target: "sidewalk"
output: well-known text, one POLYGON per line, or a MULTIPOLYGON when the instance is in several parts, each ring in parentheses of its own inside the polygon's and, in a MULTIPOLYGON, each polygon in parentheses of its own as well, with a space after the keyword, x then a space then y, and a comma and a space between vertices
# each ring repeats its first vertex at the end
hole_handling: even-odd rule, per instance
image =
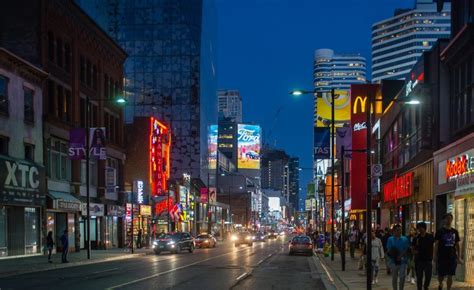
MULTIPOLYGON (((325 257, 321 254, 317 254, 314 256, 315 262, 321 275, 325 276, 326 286, 327 289, 348 289, 353 290, 366 289, 366 276, 363 270, 358 270, 358 259, 352 259, 347 251, 346 258, 346 271, 341 271, 341 259, 339 253, 335 253, 333 262, 330 257, 325 257)), ((373 285, 373 289, 382 290, 391 290, 391 276, 386 273, 385 261, 381 260, 378 278, 378 285, 373 285)), ((460 282, 454 282, 453 289, 474 289, 474 285, 460 282)), ((438 284, 436 276, 433 276, 430 285, 430 289, 437 289, 438 284)), ((416 285, 409 283, 405 283, 405 290, 417 290, 416 285)), ((360 257, 360 253, 356 253, 356 257, 360 257)), ((446 281, 444 284, 444 289, 446 289, 446 281)))
POLYGON ((133 258, 153 253, 151 249, 135 249, 135 254, 132 256, 130 249, 119 249, 97 250, 92 251, 90 260, 87 259, 87 251, 83 250, 76 252, 69 253, 68 257, 69 263, 61 263, 61 253, 52 254, 52 259, 53 263, 48 263, 47 259, 47 255, 21 256, 4 258, 0 259, 0 278, 15 275, 36 272, 46 271, 56 269, 88 264, 105 262, 109 261, 133 258))

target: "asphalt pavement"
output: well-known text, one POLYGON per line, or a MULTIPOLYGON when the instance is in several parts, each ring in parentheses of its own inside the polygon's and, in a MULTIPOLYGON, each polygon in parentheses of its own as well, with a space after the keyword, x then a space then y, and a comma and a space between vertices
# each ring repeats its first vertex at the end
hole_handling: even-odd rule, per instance
POLYGON ((310 275, 311 269, 308 257, 287 256, 287 241, 282 238, 261 243, 254 243, 253 247, 245 246, 235 247, 229 243, 220 243, 217 248, 207 249, 197 249, 192 253, 184 252, 175 255, 165 253, 158 256, 154 255, 142 256, 136 258, 85 265, 80 265, 66 268, 7 277, 0 279, 0 289, 59 289, 64 290, 83 289, 208 289, 324 289, 315 287, 320 279, 310 275), (279 278, 279 286, 268 282, 279 278), (287 278, 282 279, 284 273, 287 278))

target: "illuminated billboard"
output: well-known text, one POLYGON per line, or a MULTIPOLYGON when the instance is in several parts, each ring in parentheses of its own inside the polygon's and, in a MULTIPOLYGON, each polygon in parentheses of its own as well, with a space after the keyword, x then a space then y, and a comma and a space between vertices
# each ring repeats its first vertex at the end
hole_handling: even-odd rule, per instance
POLYGON ((217 142, 218 134, 218 125, 211 125, 209 126, 208 135, 208 155, 209 169, 216 169, 217 151, 217 146, 218 140, 217 142))
POLYGON ((167 181, 170 176, 170 158, 171 136, 169 128, 155 118, 151 117, 150 120, 150 142, 149 146, 150 150, 149 155, 149 162, 151 195, 155 196, 166 195, 167 185, 167 181))
MULTIPOLYGON (((350 110, 351 104, 351 100, 350 96, 349 91, 345 90, 334 90, 335 98, 335 124, 337 127, 341 127, 345 124, 350 123, 351 114, 350 110)), ((327 127, 331 125, 331 107, 332 99, 331 92, 323 92, 318 94, 316 104, 316 127, 327 127)))
POLYGON ((261 155, 260 157, 261 141, 261 129, 259 125, 254 125, 238 124, 238 163, 238 169, 260 169, 260 163, 261 155))

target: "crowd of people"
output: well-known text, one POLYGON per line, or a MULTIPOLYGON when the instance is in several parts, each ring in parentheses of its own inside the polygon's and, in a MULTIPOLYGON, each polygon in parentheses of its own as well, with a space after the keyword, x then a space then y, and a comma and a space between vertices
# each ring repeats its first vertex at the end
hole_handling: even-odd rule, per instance
MULTIPOLYGON (((436 234, 428 233, 426 222, 420 222, 414 227, 408 229, 406 236, 402 235, 402 227, 398 224, 393 225, 391 229, 387 228, 373 230, 371 235, 372 243, 371 255, 372 275, 373 285, 378 283, 380 264, 384 261, 387 274, 392 276, 392 289, 397 290, 403 290, 406 283, 416 284, 418 290, 429 289, 433 273, 438 276, 438 289, 442 290, 446 279, 446 289, 451 290, 458 263, 463 263, 459 244, 460 240, 458 231, 452 227, 453 215, 448 212, 443 218, 443 226, 437 230, 436 234)), ((366 250, 367 234, 353 227, 346 234, 346 239, 351 259, 358 260, 359 270, 364 270, 366 263, 366 250), (356 249, 360 249, 360 256, 356 257, 356 249)), ((317 248, 322 248, 330 239, 330 233, 319 234, 316 230, 311 235, 317 248)), ((335 237, 336 246, 341 250, 341 233, 337 231, 335 237)))

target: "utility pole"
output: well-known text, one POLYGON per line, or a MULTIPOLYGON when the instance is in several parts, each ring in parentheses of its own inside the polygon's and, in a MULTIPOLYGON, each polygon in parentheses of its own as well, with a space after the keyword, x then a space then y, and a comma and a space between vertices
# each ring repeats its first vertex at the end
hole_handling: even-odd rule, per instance
POLYGON ((335 94, 334 87, 331 91, 331 100, 332 98, 331 107, 331 182, 331 222, 331 261, 334 261, 335 233, 334 225, 335 223, 335 170, 334 166, 335 160, 335 137, 335 131, 334 133, 335 125, 335 94))

